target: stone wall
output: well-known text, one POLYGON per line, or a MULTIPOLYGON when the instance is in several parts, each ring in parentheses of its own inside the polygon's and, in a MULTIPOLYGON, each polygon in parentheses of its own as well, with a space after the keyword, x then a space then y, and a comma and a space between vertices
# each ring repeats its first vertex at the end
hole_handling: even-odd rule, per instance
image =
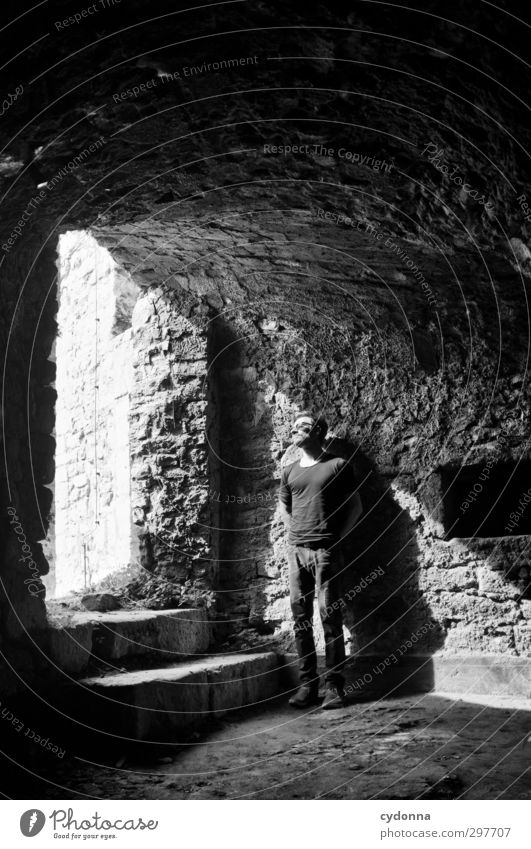
POLYGON ((131 420, 133 515, 140 537, 142 567, 147 571, 130 590, 138 598, 142 598, 148 606, 171 607, 189 604, 210 604, 217 571, 217 509, 210 497, 215 476, 215 463, 208 464, 209 444, 215 444, 216 432, 210 421, 209 398, 210 389, 207 377, 208 307, 180 295, 163 284, 150 289, 138 300, 133 313, 134 349, 134 388, 131 399, 131 420))
MULTIPOLYGON (((409 633, 430 617, 437 622, 426 648, 526 653, 527 591, 519 570, 527 568, 527 541, 445 542, 432 502, 431 478, 441 465, 516 460, 529 454, 528 354, 529 222, 521 197, 531 198, 531 179, 527 157, 530 130, 521 105, 529 87, 518 56, 526 47, 526 30, 497 8, 457 3, 448 23, 445 4, 430 0, 419 10, 360 3, 349 13, 335 4, 232 5, 186 12, 172 0, 147 24, 142 0, 129 0, 127 33, 116 39, 120 7, 63 34, 43 19, 50 38, 27 49, 27 16, 20 18, 0 33, 8 56, 6 91, 27 83, 22 95, 2 117, 2 281, 0 335, 4 360, 4 439, 1 639, 21 666, 40 664, 38 652, 21 644, 46 621, 43 593, 28 594, 28 571, 6 510, 16 509, 38 577, 49 570, 40 544, 48 532, 54 473, 56 254, 60 234, 88 228, 145 293, 148 320, 137 331, 157 351, 135 371, 149 401, 132 397, 134 511, 142 561, 153 576, 136 588, 147 604, 176 603, 171 576, 177 575, 178 599, 215 588, 229 618, 283 638, 288 629, 282 532, 271 500, 288 440, 288 424, 293 405, 315 399, 326 408, 336 439, 335 449, 352 457, 363 483, 366 520, 360 524, 350 583, 381 565, 386 572, 354 598, 349 615, 362 645, 409 633), (250 31, 257 63, 189 78, 175 72, 212 58, 248 55, 250 31), (168 341, 187 354, 174 327, 191 341, 192 358, 177 368, 168 341), (488 208, 463 190, 458 181, 467 181, 489 200, 488 208), (155 580, 158 562, 170 576, 168 592, 155 580), (141 96, 127 93, 149 80, 156 83, 141 96), (224 338, 236 343, 217 360, 224 338), (172 548, 184 534, 186 556, 172 548), (50 72, 50 44, 56 58, 50 72)), ((39 17, 52 14, 42 5, 33 13, 39 17)))
MULTIPOLYGON (((331 428, 330 449, 350 459, 358 474, 365 511, 352 546, 351 563, 344 576, 349 603, 344 617, 352 633, 352 648, 381 654, 428 623, 431 627, 416 647, 422 651, 521 652, 527 627, 526 581, 517 576, 528 540, 510 549, 503 574, 499 572, 498 539, 483 541, 481 550, 463 540, 445 541, 434 496, 433 477, 447 463, 517 461, 525 455, 525 436, 529 418, 527 395, 522 393, 521 350, 516 342, 498 364, 496 297, 501 314, 522 297, 520 282, 490 255, 488 273, 496 286, 491 299, 478 295, 485 283, 464 252, 451 260, 463 296, 474 310, 474 336, 467 352, 467 325, 458 301, 451 297, 445 259, 432 249, 402 240, 399 245, 411 262, 396 261, 396 251, 370 234, 353 234, 350 229, 285 220, 280 237, 275 219, 261 213, 258 221, 226 227, 212 240, 209 229, 189 231, 169 222, 141 236, 128 228, 98 229, 97 235, 126 268, 133 268, 146 286, 153 275, 153 252, 171 287, 215 314, 215 320, 203 322, 210 336, 208 374, 213 389, 212 414, 219 427, 219 485, 208 496, 220 512, 218 596, 226 617, 234 624, 289 645, 291 633, 283 530, 278 520, 276 499, 281 465, 286 458, 291 418, 296 409, 313 402, 327 414, 331 428), (415 278, 415 267, 421 267, 430 283, 430 298, 415 278), (360 593, 358 583, 377 570, 378 578, 360 593), (485 392, 491 389, 490 417, 483 416, 485 392), (448 341, 442 348, 436 327, 448 341), (497 596, 488 588, 497 580, 497 596), (504 416, 503 431, 496 423, 504 416)), ((209 458, 218 464, 218 453, 210 447, 209 458)))
POLYGON ((0 474, 2 513, 2 554, 0 560, 1 588, 0 602, 2 670, 3 690, 5 694, 23 690, 25 681, 35 682, 42 665, 42 658, 33 637, 46 624, 45 593, 42 577, 50 571, 41 542, 47 534, 47 517, 51 508, 55 444, 53 438, 55 391, 53 387, 56 366, 50 359, 56 334, 54 284, 56 251, 29 249, 23 256, 7 257, 3 264, 5 287, 3 292, 9 323, 0 322, 5 371, 2 442, 5 461, 0 474))

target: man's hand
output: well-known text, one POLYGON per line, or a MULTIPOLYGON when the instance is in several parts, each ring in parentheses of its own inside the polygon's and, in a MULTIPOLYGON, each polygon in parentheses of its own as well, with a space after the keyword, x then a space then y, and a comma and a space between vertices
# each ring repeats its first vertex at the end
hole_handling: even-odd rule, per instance
POLYGON ((291 525, 291 514, 281 502, 280 507, 280 512, 281 518, 286 528, 289 529, 291 525))

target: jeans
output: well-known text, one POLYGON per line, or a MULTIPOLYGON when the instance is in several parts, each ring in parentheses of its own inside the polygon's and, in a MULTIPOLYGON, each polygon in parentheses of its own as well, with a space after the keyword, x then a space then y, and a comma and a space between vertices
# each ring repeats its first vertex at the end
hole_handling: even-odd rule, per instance
POLYGON ((294 623, 295 642, 299 658, 300 683, 305 683, 317 688, 318 684, 317 671, 317 660, 312 626, 314 599, 314 594, 317 590, 318 605, 325 639, 325 682, 334 685, 342 685, 344 680, 340 671, 345 660, 345 652, 340 604, 340 576, 344 563, 342 553, 338 550, 328 550, 323 548, 311 549, 287 544, 287 555, 289 567, 290 599, 294 623))

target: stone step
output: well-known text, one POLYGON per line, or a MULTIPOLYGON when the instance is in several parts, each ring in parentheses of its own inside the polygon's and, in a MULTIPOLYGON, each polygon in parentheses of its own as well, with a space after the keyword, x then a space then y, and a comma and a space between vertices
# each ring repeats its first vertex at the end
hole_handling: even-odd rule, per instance
POLYGON ((187 731, 200 725, 210 718, 222 716, 229 711, 252 706, 262 706, 280 693, 279 656, 272 652, 248 654, 215 655, 199 660, 153 669, 138 670, 83 679, 79 681, 76 694, 78 706, 80 702, 79 685, 84 688, 82 703, 91 726, 126 741, 167 742, 179 739, 180 732, 187 731))
POLYGON ((47 642, 50 659, 63 671, 74 676, 86 674, 89 661, 119 662, 132 658, 157 658, 161 663, 167 660, 180 661, 191 656, 206 654, 209 648, 211 628, 206 610, 198 608, 162 610, 122 610, 103 613, 95 612, 74 612, 63 621, 51 622, 47 642))
MULTIPOLYGON (((523 697, 531 699, 531 659, 527 657, 485 654, 456 655, 436 652, 430 655, 412 653, 402 658, 392 654, 359 654, 348 657, 343 672, 347 694, 354 700, 391 698, 425 692, 461 692, 465 699, 469 692, 486 695, 523 697)), ((298 675, 298 662, 295 653, 286 653, 282 655, 284 665, 282 669, 283 680, 286 689, 297 687, 298 675)), ((318 654, 318 672, 324 677, 324 658, 318 654)))

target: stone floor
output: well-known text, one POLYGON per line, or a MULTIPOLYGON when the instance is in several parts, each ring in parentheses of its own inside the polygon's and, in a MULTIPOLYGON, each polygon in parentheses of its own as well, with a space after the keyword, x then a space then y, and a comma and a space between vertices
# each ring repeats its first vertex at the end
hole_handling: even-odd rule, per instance
POLYGON ((301 713, 289 708, 283 698, 265 712, 239 711, 210 725, 186 745, 112 754, 112 758, 71 752, 61 761, 50 755, 45 763, 33 767, 34 778, 24 769, 14 797, 14 766, 11 762, 5 794, 11 798, 49 799, 107 798, 124 799, 372 799, 528 799, 531 795, 531 700, 432 693, 349 705, 341 710, 325 712, 317 708, 301 713))

